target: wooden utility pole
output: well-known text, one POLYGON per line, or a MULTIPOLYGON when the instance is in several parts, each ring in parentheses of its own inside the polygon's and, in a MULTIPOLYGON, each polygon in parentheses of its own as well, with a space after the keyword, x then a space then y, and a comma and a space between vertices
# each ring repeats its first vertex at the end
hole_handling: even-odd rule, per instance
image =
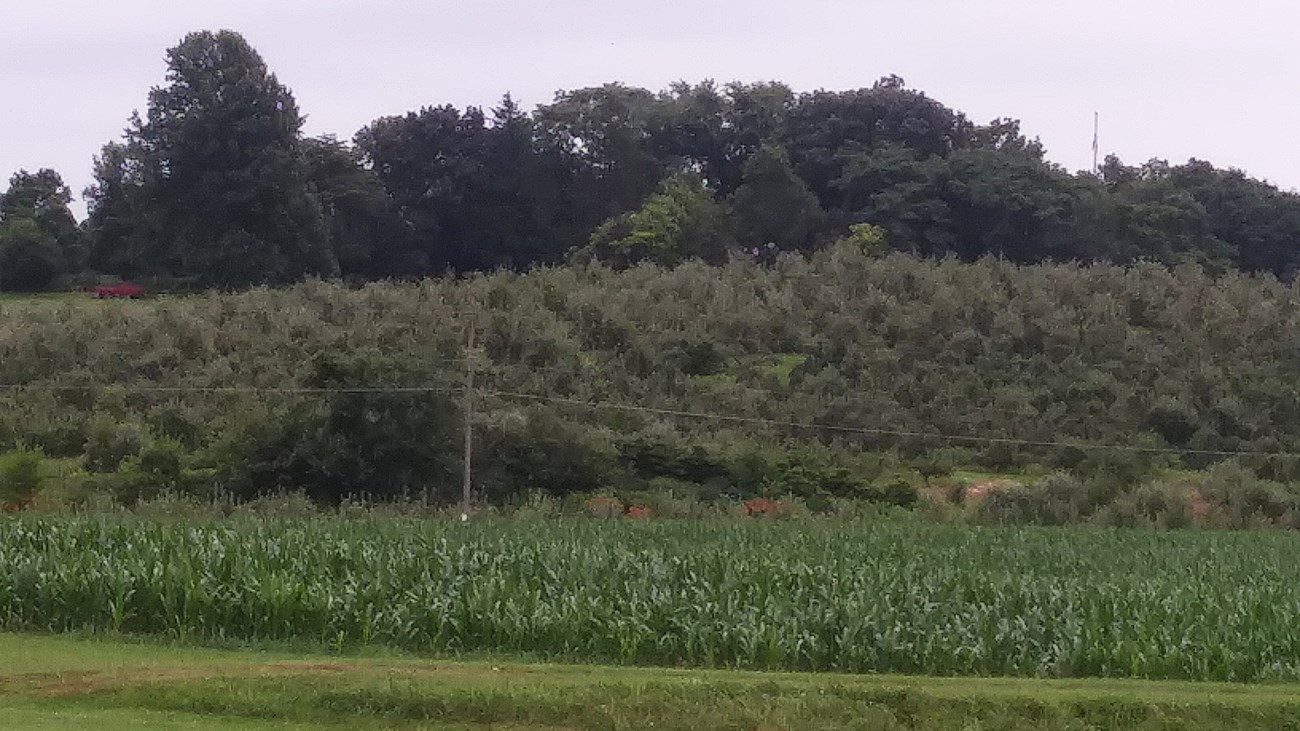
POLYGON ((475 349, 475 321, 474 316, 471 312, 468 317, 466 361, 466 374, 465 391, 463 396, 464 412, 464 446, 462 522, 468 522, 471 510, 474 402, 475 349))

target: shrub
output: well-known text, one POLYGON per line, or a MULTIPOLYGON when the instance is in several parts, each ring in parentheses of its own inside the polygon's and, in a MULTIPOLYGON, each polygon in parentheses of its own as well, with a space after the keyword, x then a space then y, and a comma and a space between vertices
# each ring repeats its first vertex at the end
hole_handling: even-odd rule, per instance
POLYGON ((741 448, 729 459, 718 450, 711 450, 700 444, 693 444, 676 432, 668 429, 652 429, 621 437, 616 440, 618 460, 630 477, 646 480, 664 478, 697 485, 713 484, 746 491, 756 489, 770 473, 770 465, 751 444, 741 448))
POLYGON ((1189 527, 1193 524, 1194 518, 1190 491, 1192 487, 1182 483, 1172 482, 1155 482, 1143 484, 1133 491, 1122 496, 1115 502, 1098 513, 1097 519, 1100 523, 1117 527, 1134 527, 1146 525, 1168 529, 1177 529, 1189 527))
POLYGON ((567 421, 541 407, 510 414, 500 420, 484 435, 481 453, 483 457, 479 483, 485 498, 493 502, 505 502, 534 491, 560 497, 570 493, 591 493, 610 483, 617 471, 617 450, 608 432, 567 421))
POLYGON ((1219 516, 1222 527, 1235 528, 1245 528, 1260 525, 1279 525, 1298 509, 1300 500, 1283 485, 1256 477, 1254 473, 1237 462, 1225 462, 1212 468, 1207 476, 1204 487, 1206 497, 1221 507, 1219 516))
POLYGON ((592 517, 605 518, 611 518, 623 515, 625 508, 623 501, 615 497, 600 495, 596 495, 586 500, 583 507, 586 514, 592 517))
POLYGON ((457 481, 459 444, 454 433, 458 410, 445 396, 434 394, 393 394, 341 393, 330 396, 324 403, 301 403, 267 421, 250 418, 236 425, 214 452, 213 459, 221 468, 221 481, 241 500, 299 490, 318 502, 334 505, 350 496, 362 494, 387 500, 423 494, 430 486, 447 488, 441 497, 451 500, 459 492, 457 481))
POLYGON ((919 500, 920 493, 914 480, 910 479, 904 474, 895 473, 881 478, 860 489, 854 497, 878 504, 909 508, 915 505, 919 500))
POLYGON ((700 518, 713 512, 709 505, 701 499, 701 485, 668 477, 658 477, 647 481, 640 490, 619 490, 618 494, 628 505, 645 507, 656 517, 684 519, 689 518, 700 518))
POLYGON ((1188 487, 1168 484, 1140 486, 1133 496, 1137 508, 1159 527, 1167 529, 1180 529, 1190 527, 1194 521, 1193 507, 1188 487))
POLYGON ((927 483, 933 478, 950 474, 958 467, 964 464, 972 464, 975 460, 975 453, 963 448, 941 448, 930 451, 911 462, 927 483))
POLYGON ((0 223, 0 291, 37 292, 48 287, 59 273, 62 266, 62 255, 56 242, 49 237, 33 219, 17 218, 0 223))
POLYGON ((45 458, 41 451, 21 447, 0 456, 0 507, 7 511, 21 510, 27 508, 40 492, 43 486, 45 458))
POLYGON ((980 503, 977 514, 982 521, 995 524, 1025 524, 1058 526, 1077 521, 1084 511, 1085 490, 1083 485, 1076 477, 1063 473, 1056 473, 1030 485, 1015 485, 1004 491, 993 491, 980 503))
POLYGON ((123 423, 117 419, 106 415, 97 415, 90 420, 87 426, 87 435, 83 457, 83 461, 87 470, 99 473, 115 471, 128 458, 139 454, 147 438, 145 430, 137 424, 123 423))
POLYGON ((318 504, 302 492, 286 492, 280 494, 263 496, 239 504, 233 508, 231 515, 269 520, 302 520, 320 517, 322 514, 318 504))

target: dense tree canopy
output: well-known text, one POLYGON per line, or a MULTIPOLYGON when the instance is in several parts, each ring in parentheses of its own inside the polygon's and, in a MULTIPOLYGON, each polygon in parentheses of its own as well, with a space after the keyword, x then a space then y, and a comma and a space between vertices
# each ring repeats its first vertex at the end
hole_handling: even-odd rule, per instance
POLYGON ((691 174, 680 174, 665 180, 656 193, 650 196, 638 210, 608 220, 595 231, 588 246, 576 253, 579 259, 594 259, 622 266, 649 260, 665 264, 676 264, 694 257, 712 263, 722 263, 733 241, 725 208, 715 201, 703 182, 691 174))
POLYGON ((309 274, 335 274, 338 266, 331 252, 319 202, 310 192, 301 141, 302 119, 291 92, 270 73, 261 57, 238 33, 193 33, 168 52, 167 84, 150 91, 147 115, 132 117, 124 148, 107 148, 97 166, 100 177, 89 193, 93 222, 111 229, 95 249, 100 260, 114 262, 127 273, 169 275, 216 287, 292 281, 309 274), (128 231, 116 230, 123 212, 128 212, 128 231))
POLYGON ((415 246, 414 232, 397 210, 380 179, 374 171, 363 166, 355 149, 330 137, 304 140, 303 147, 307 179, 324 215, 332 254, 339 264, 340 273, 346 276, 375 279, 408 276, 427 270, 427 262, 415 246))
MULTIPOLYGON (((1111 156, 1099 172, 1070 173, 1047 160, 1043 146, 1010 117, 979 124, 892 75, 860 89, 798 93, 780 83, 676 83, 659 92, 618 83, 558 92, 550 103, 525 111, 508 93, 493 110, 437 105, 374 120, 348 141, 301 138, 302 117, 291 93, 238 33, 193 33, 167 53, 167 83, 151 92, 146 113, 133 117, 124 140, 108 144, 95 162, 95 183, 88 188, 88 240, 46 216, 43 241, 60 251, 56 272, 93 271, 222 287, 285 282, 316 275, 375 279, 550 265, 580 253, 620 265, 701 257, 720 262, 730 249, 817 251, 866 223, 885 233, 888 247, 923 256, 1041 261, 1197 263, 1218 271, 1232 267, 1290 278, 1300 269, 1300 195, 1197 159, 1178 166, 1158 159, 1134 167, 1111 156)), ((44 170, 10 194, 30 198, 55 174, 44 170)), ((37 271, 56 258, 39 246, 23 255, 37 271)), ((9 240, 30 240, 29 232, 9 232, 9 240)))
POLYGON ((69 208, 72 194, 56 171, 43 169, 34 174, 22 170, 11 178, 8 190, 0 195, 0 290, 37 291, 48 287, 59 275, 78 272, 85 263, 84 237, 69 208))

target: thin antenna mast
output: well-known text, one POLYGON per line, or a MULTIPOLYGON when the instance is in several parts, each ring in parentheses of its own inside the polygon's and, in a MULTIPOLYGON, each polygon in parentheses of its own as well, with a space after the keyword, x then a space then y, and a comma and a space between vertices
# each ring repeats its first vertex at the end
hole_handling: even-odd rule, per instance
POLYGON ((1101 179, 1102 174, 1099 162, 1099 112, 1094 112, 1094 136, 1092 149, 1093 153, 1093 174, 1101 179))

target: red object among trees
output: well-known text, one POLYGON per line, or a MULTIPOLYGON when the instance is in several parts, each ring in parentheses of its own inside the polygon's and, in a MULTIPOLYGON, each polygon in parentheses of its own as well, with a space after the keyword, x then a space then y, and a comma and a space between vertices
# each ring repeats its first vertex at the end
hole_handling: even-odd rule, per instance
POLYGON ((652 517, 652 511, 647 507, 634 505, 628 508, 626 514, 629 518, 638 519, 647 519, 652 517))
POLYGON ((765 498, 754 498, 744 503, 743 507, 746 516, 751 517, 756 517, 763 516, 774 517, 778 515, 783 511, 784 507, 782 502, 765 498))
POLYGON ((107 285, 96 287, 93 291, 96 298, 125 298, 136 299, 142 297, 144 293, 144 289, 138 285, 130 283, 123 283, 115 285, 107 285))

